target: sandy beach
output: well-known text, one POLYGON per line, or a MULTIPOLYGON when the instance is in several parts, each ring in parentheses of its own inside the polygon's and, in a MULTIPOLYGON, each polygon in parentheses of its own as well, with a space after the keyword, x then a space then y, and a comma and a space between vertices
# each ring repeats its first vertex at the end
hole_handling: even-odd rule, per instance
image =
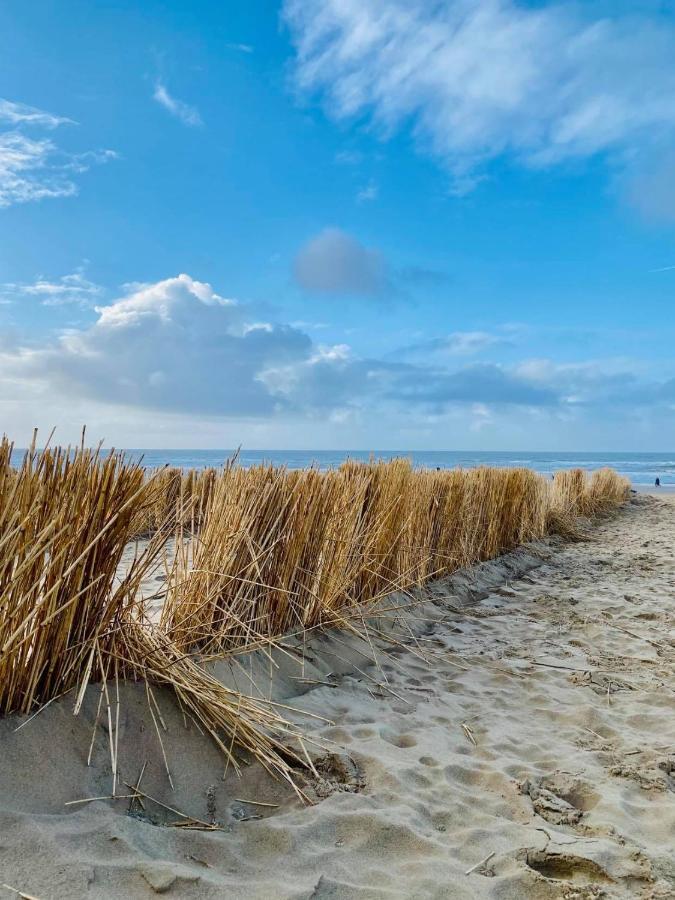
POLYGON ((675 643, 673 636, 675 497, 639 496, 577 543, 541 542, 429 586, 395 616, 400 641, 393 647, 375 635, 319 634, 289 648, 270 681, 271 662, 253 653, 218 671, 227 680, 266 693, 297 710, 291 715, 328 748, 312 748, 317 773, 301 782, 313 805, 303 806, 291 791, 253 764, 240 779, 224 772, 219 752, 182 715, 169 692, 157 691, 172 790, 142 685, 124 685, 120 692, 120 800, 71 803, 111 793, 105 728, 96 739, 87 767, 99 687, 89 687, 80 716, 72 717, 73 697, 58 699, 34 719, 11 717, 0 722, 0 895, 46 898, 145 898, 161 892, 181 898, 510 898, 663 898, 675 896, 675 643), (179 827, 186 814, 218 829, 209 832, 179 827), (129 797, 145 764, 142 802, 129 797))

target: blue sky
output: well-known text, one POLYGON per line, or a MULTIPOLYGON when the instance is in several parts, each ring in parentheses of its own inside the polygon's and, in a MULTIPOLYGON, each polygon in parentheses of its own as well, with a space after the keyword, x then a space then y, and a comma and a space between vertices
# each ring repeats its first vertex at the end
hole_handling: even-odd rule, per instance
POLYGON ((9 0, 0 7, 0 399, 4 429, 23 444, 33 424, 71 440, 86 421, 92 436, 125 446, 410 449, 667 449, 675 446, 675 141, 675 2, 516 2, 512 0, 288 0, 284 2, 118 2, 111 4, 9 0))

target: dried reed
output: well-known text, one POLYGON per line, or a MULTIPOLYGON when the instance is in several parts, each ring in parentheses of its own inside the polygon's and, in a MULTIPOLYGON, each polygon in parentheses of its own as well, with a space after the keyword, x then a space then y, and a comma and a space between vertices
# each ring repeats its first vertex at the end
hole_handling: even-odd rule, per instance
POLYGON ((178 554, 169 579, 161 625, 173 642, 185 651, 196 647, 206 654, 239 648, 295 630, 331 624, 391 590, 413 586, 501 553, 552 531, 572 530, 575 517, 592 515, 618 504, 626 497, 627 482, 608 469, 589 478, 580 470, 558 473, 552 482, 528 470, 481 467, 466 471, 415 470, 405 459, 384 463, 345 463, 339 469, 322 473, 313 469, 293 471, 263 465, 246 470, 229 465, 216 480, 200 527, 178 554))
POLYGON ((141 467, 126 463, 120 454, 112 453, 103 457, 98 450, 61 448, 36 451, 34 441, 17 471, 10 467, 11 445, 5 438, 0 445, 0 713, 12 711, 26 712, 75 686, 81 678, 98 671, 92 652, 95 640, 105 643, 131 606, 146 568, 161 547, 161 536, 154 540, 147 551, 136 558, 121 581, 115 575, 130 534, 133 517, 152 491, 152 482, 145 482, 141 467))
MULTIPOLYGON (((248 649, 288 632, 339 624, 352 628, 365 607, 392 590, 418 585, 557 530, 573 529, 576 518, 606 512, 626 499, 628 484, 608 468, 588 477, 580 470, 558 473, 551 482, 525 469, 415 470, 407 461, 347 463, 332 471, 290 471, 265 465, 243 470, 233 459, 220 471, 186 472, 170 468, 151 473, 117 453, 104 454, 84 447, 36 450, 35 439, 17 470, 10 467, 11 443, 0 441, 0 713, 28 712, 78 686, 76 711, 90 680, 106 681, 111 672, 172 686, 182 706, 215 740, 231 766, 238 767, 235 745, 242 746, 271 771, 293 782, 292 767, 309 761, 300 733, 289 725, 275 706, 228 690, 197 663, 199 656, 248 649), (168 570, 167 595, 159 624, 150 625, 138 595, 141 582, 174 536, 176 555, 168 570), (116 575, 125 548, 136 535, 147 532, 153 534, 122 577, 116 575)), ((111 724, 110 739, 115 788, 117 748, 111 724)))

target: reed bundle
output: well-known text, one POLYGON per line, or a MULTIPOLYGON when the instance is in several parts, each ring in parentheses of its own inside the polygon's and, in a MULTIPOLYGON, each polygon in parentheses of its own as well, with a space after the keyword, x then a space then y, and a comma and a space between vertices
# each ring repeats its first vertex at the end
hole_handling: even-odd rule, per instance
POLYGON ((5 438, 0 445, 0 712, 25 711, 73 687, 95 664, 92 657, 93 641, 107 642, 111 631, 130 609, 145 568, 159 548, 159 540, 133 562, 122 580, 115 576, 130 535, 132 520, 151 490, 139 466, 126 463, 120 454, 101 455, 99 450, 60 448, 38 452, 32 444, 17 471, 10 467, 11 446, 5 438))
POLYGON ((558 474, 552 483, 528 470, 483 467, 467 471, 416 470, 404 459, 385 463, 347 463, 336 470, 323 473, 313 469, 297 471, 261 466, 246 470, 229 465, 219 477, 211 495, 202 526, 178 555, 170 576, 161 625, 173 641, 186 651, 196 647, 210 653, 239 648, 295 630, 330 624, 390 591, 411 587, 498 554, 554 530, 570 529, 576 516, 602 511, 626 497, 627 483, 609 470, 589 478, 580 470, 558 474))
POLYGON ((366 473, 347 469, 322 473, 314 469, 290 472, 272 467, 258 467, 246 470, 228 465, 219 478, 206 513, 203 527, 192 535, 191 544, 178 554, 170 579, 162 624, 173 641, 183 647, 207 643, 223 648, 246 645, 264 637, 315 625, 322 615, 345 603, 345 598, 358 600, 358 595, 349 596, 361 567, 362 546, 374 540, 364 516, 368 483, 366 473))
POLYGON ((198 527, 201 523, 204 511, 210 498, 217 476, 217 470, 213 468, 184 471, 180 468, 168 466, 160 469, 146 471, 146 481, 153 481, 152 499, 137 509, 132 526, 133 534, 139 536, 147 536, 168 525, 190 528, 198 527))

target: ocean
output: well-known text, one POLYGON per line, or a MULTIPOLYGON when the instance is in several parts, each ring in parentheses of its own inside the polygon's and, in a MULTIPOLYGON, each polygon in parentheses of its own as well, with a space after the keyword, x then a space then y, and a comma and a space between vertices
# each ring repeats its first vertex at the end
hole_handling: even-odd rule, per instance
MULTIPOLYGON (((469 468, 481 465, 530 468, 547 475, 559 470, 579 467, 590 471, 609 466, 629 478, 635 487, 653 485, 656 477, 660 478, 662 485, 675 485, 675 452, 643 453, 613 452, 602 453, 586 452, 431 451, 412 451, 402 450, 381 452, 322 450, 324 451, 240 450, 239 461, 244 467, 265 462, 294 469, 315 465, 322 469, 338 466, 348 458, 366 461, 372 457, 385 460, 400 457, 409 458, 415 466, 449 468, 460 467, 469 468)), ((231 450, 190 450, 130 449, 126 453, 134 459, 141 459, 147 467, 157 467, 168 465, 186 468, 200 468, 220 465, 235 452, 231 450)))

